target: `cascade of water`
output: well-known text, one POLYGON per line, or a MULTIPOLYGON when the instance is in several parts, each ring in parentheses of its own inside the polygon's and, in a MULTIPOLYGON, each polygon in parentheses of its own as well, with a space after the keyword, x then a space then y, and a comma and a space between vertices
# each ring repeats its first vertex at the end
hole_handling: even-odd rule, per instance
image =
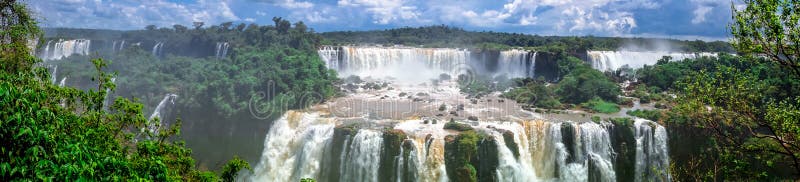
POLYGON ((444 122, 433 124, 420 124, 423 122, 415 119, 397 124, 395 128, 403 131, 408 136, 414 147, 409 156, 408 162, 413 164, 412 168, 416 169, 416 174, 418 181, 448 181, 446 173, 446 168, 444 158, 444 137, 448 135, 449 133, 441 129, 444 125, 444 122))
POLYGON ((52 42, 52 40, 49 40, 46 44, 44 50, 40 56, 40 57, 44 59, 49 57, 50 55, 50 46, 52 42))
POLYGON ((67 77, 65 77, 67 76, 63 77, 59 83, 59 87, 64 87, 65 86, 65 82, 67 77))
POLYGON ((513 49, 511 50, 501 51, 498 61, 498 67, 497 74, 506 74, 509 78, 518 77, 525 77, 532 76, 534 61, 535 57, 535 53, 531 54, 531 52, 524 50, 513 49))
POLYGON ((167 104, 173 104, 174 106, 174 99, 178 96, 174 94, 166 94, 166 96, 162 99, 154 110, 150 117, 148 119, 148 130, 156 135, 157 135, 161 126, 162 126, 164 122, 163 113, 162 115, 163 109, 165 109, 167 104), (159 123, 154 122, 154 118, 159 118, 159 123))
POLYGON ((318 113, 304 113, 289 111, 274 123, 267 136, 264 142, 265 147, 260 160, 254 169, 254 175, 250 177, 252 181, 298 181, 302 178, 317 178, 321 167, 324 148, 330 141, 333 135, 334 124, 332 119, 320 118, 318 113))
POLYGON ((122 51, 124 49, 126 41, 124 40, 122 40, 119 46, 119 50, 117 51, 122 51))
POLYGON ((324 46, 318 50, 318 53, 323 61, 325 62, 327 67, 331 69, 335 69, 337 70, 341 69, 339 63, 339 51, 336 47, 330 46, 324 46))
POLYGON ((161 53, 162 51, 161 50, 163 46, 163 43, 162 42, 158 42, 153 46, 152 51, 153 56, 158 57, 161 53))
POLYGON ((483 130, 491 135, 496 143, 498 155, 498 165, 496 173, 498 181, 531 181, 536 179, 535 170, 531 164, 531 155, 527 152, 529 148, 528 143, 528 138, 526 137, 525 130, 520 124, 513 122, 504 122, 502 123, 488 126, 483 130), (516 157, 507 144, 503 134, 509 131, 513 138, 513 142, 519 146, 514 150, 520 151, 516 157))
POLYGON ((335 69, 344 75, 356 75, 364 77, 370 76, 378 78, 389 77, 399 78, 401 80, 418 80, 428 81, 428 79, 438 77, 440 73, 445 73, 455 75, 460 67, 466 64, 470 53, 466 49, 443 48, 422 48, 400 47, 353 47, 345 46, 339 48, 338 53, 334 53, 337 49, 323 47, 319 52, 321 57, 325 60, 329 68, 335 69), (410 70, 415 70, 413 75, 408 74, 410 70))
POLYGON ((83 55, 89 55, 91 43, 91 40, 81 39, 77 39, 73 40, 60 40, 55 43, 52 50, 52 54, 48 44, 45 53, 42 58, 45 60, 58 60, 70 56, 74 54, 83 55))
POLYGON ((648 120, 637 118, 634 123, 636 146, 636 160, 635 175, 636 181, 671 181, 671 177, 668 172, 669 165, 669 161, 667 145, 667 136, 666 129, 654 122, 648 120))
POLYGON ((224 58, 227 54, 229 47, 229 43, 227 42, 218 42, 216 45, 215 53, 215 57, 218 58, 224 58))
POLYGON ((56 65, 55 64, 53 71, 51 75, 51 83, 55 84, 56 82, 57 70, 58 66, 56 65))
POLYGON ((593 68, 603 71, 614 71, 626 65, 631 68, 640 68, 646 65, 652 65, 656 64, 658 60, 662 59, 665 56, 670 56, 674 62, 686 59, 701 57, 715 57, 715 54, 706 52, 696 53, 667 52, 661 51, 640 52, 624 51, 587 51, 588 56, 593 68))
POLYGON ((380 153, 382 149, 383 142, 382 133, 374 131, 362 129, 354 136, 348 150, 347 159, 343 161, 343 167, 340 172, 341 176, 340 181, 378 181, 378 172, 380 160, 380 153))

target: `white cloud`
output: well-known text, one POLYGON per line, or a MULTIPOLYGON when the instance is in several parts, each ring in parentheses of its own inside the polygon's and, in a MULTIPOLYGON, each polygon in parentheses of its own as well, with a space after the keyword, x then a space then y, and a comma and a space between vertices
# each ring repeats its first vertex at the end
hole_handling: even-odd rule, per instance
POLYGON ((416 6, 406 4, 409 2, 402 0, 339 0, 337 4, 340 7, 359 8, 363 8, 363 10, 372 15, 373 23, 380 24, 388 24, 400 20, 414 20, 419 18, 421 14, 418 10, 416 6))
POLYGON ((167 27, 176 24, 189 24, 194 21, 201 21, 210 24, 220 23, 226 21, 236 21, 241 20, 230 8, 227 1, 210 1, 202 0, 189 4, 181 4, 164 0, 148 0, 94 1, 74 0, 68 1, 45 0, 41 1, 32 1, 28 2, 38 14, 42 15, 44 26, 57 27, 109 28, 114 29, 139 29, 147 25, 154 25, 162 27, 167 27))
POLYGON ((255 14, 261 16, 265 16, 268 14, 266 12, 260 11, 256 11, 255 14))
POLYGON ((706 16, 713 8, 714 7, 706 6, 701 6, 703 5, 699 6, 693 11, 694 15, 694 17, 691 22, 694 24, 698 24, 704 22, 705 22, 706 16))
POLYGON ((255 19, 253 18, 248 18, 250 17, 243 19, 244 21, 249 22, 255 22, 255 19))
POLYGON ((277 4, 282 7, 291 9, 306 8, 311 8, 315 5, 314 4, 310 2, 302 1, 286 0, 284 0, 277 3, 277 4))

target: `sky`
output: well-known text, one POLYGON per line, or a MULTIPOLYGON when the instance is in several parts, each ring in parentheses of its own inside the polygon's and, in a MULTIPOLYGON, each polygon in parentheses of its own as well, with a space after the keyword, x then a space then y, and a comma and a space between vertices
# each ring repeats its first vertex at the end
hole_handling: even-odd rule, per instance
POLYGON ((326 0, 180 0, 27 0, 26 2, 35 13, 44 27, 61 27, 127 30, 142 29, 149 24, 167 28, 177 24, 191 27, 192 22, 203 22, 207 25, 225 22, 249 23, 271 26, 273 17, 282 17, 293 22, 302 21, 318 32, 350 30, 379 30, 392 28, 437 25, 455 26, 474 31, 488 31, 546 35, 572 36, 577 35, 674 38, 678 39, 727 40, 729 32, 727 26, 731 18, 731 5, 738 2, 727 0, 326 0))

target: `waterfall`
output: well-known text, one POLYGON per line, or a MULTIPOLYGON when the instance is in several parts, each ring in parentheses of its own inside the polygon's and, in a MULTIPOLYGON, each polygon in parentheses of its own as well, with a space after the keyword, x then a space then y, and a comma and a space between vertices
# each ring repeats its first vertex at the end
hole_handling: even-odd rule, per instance
POLYGON ((346 182, 353 181, 378 181, 378 172, 380 160, 380 154, 383 147, 383 142, 382 133, 380 132, 368 130, 360 130, 353 138, 347 153, 346 160, 342 160, 343 164, 340 172, 341 176, 340 181, 346 182))
POLYGON ((268 134, 264 142, 265 147, 260 160, 254 169, 254 175, 250 177, 252 181, 298 181, 302 178, 317 178, 322 164, 324 148, 333 136, 333 129, 334 125, 331 119, 324 119, 319 117, 319 114, 313 113, 304 113, 289 111, 279 119, 275 121, 268 134))
POLYGON ((337 70, 341 69, 340 65, 339 64, 339 51, 340 50, 335 47, 331 46, 324 46, 318 50, 318 53, 323 61, 325 62, 327 67, 331 69, 335 69, 337 70))
POLYGON ((44 50, 40 56, 40 58, 48 58, 50 55, 50 46, 53 40, 48 40, 48 41, 45 46, 44 49, 44 50))
MULTIPOLYGON (((483 133, 492 138, 496 145, 497 159, 497 168, 494 173, 499 181, 616 181, 615 160, 617 156, 612 147, 610 123, 529 121, 515 122, 482 122, 475 126, 477 132, 483 133)), ((360 129, 349 137, 341 138, 340 146, 332 146, 335 118, 326 118, 315 112, 309 113, 289 110, 282 118, 278 119, 267 134, 264 151, 251 179, 255 181, 295 181, 301 178, 315 178, 321 181, 378 181, 382 149, 385 150, 382 131, 370 129, 360 129), (324 157, 336 157, 340 163, 330 163, 328 167, 322 163, 324 157), (340 176, 329 179, 320 172, 334 170, 340 176), (335 155, 324 153, 332 147, 338 147, 342 152, 335 155)), ((394 174, 399 181, 448 181, 444 157, 444 137, 453 133, 442 129, 444 122, 437 124, 424 124, 419 120, 406 120, 395 124, 394 129, 403 131, 407 138, 403 141, 399 156, 389 156, 394 162, 394 174)), ((635 131, 636 149, 636 181, 669 181, 666 130, 652 121, 637 119, 634 127, 628 128, 635 131)))
POLYGON ((121 40, 119 44, 117 44, 117 41, 114 41, 113 47, 113 51, 122 51, 124 49, 126 41, 125 40, 121 40))
POLYGON ((91 44, 91 40, 84 39, 66 40, 61 39, 54 44, 52 44, 52 49, 50 40, 45 48, 45 50, 41 56, 45 60, 59 60, 74 54, 83 55, 89 55, 91 44))
POLYGON ((636 146, 636 165, 635 167, 636 181, 671 181, 671 175, 667 172, 669 167, 669 160, 667 144, 667 134, 665 128, 652 121, 637 118, 634 123, 636 146))
POLYGON ((67 76, 63 77, 59 83, 59 87, 64 87, 65 86, 65 82, 67 77, 65 77, 67 76))
POLYGON ((469 70, 476 71, 486 71, 494 76, 505 75, 510 78, 523 77, 533 77, 535 73, 536 56, 537 52, 518 49, 499 51, 499 54, 487 54, 481 53, 472 58, 472 52, 466 49, 450 48, 422 48, 395 46, 391 47, 365 46, 323 46, 318 49, 318 54, 328 68, 337 70, 343 76, 354 75, 366 77, 382 78, 386 77, 399 78, 399 80, 424 81, 436 78, 443 73, 455 76, 469 70), (487 68, 490 65, 497 65, 487 68))
POLYGON ((166 107, 167 104, 173 104, 174 106, 174 99, 178 96, 174 94, 166 94, 166 96, 162 99, 154 110, 150 117, 148 119, 148 130, 156 135, 158 134, 160 128, 165 122, 164 123, 163 111, 166 107), (159 123, 155 123, 154 120, 155 118, 159 118, 159 123))
POLYGON ((157 57, 162 54, 163 43, 162 42, 158 42, 153 46, 152 51, 153 56, 157 57))
POLYGON ((345 75, 356 75, 364 77, 374 77, 378 78, 391 77, 399 78, 399 80, 427 81, 432 78, 437 78, 440 74, 445 73, 453 75, 457 74, 460 68, 465 66, 470 56, 470 52, 464 49, 446 48, 423 48, 401 47, 356 47, 344 46, 337 49, 330 47, 324 47, 317 52, 330 69, 334 69, 345 75))
POLYGON ((57 70, 58 66, 56 64, 53 69, 53 72, 51 74, 51 83, 55 84, 56 82, 57 70))
POLYGON ((498 61, 498 68, 496 72, 498 74, 506 74, 509 78, 520 77, 533 77, 535 62, 536 53, 523 50, 513 49, 511 50, 501 51, 498 61))
POLYGON ((444 137, 450 133, 442 129, 444 126, 444 122, 433 124, 422 124, 422 121, 418 120, 409 120, 396 125, 394 129, 402 130, 409 137, 408 141, 414 146, 406 162, 411 164, 412 168, 416 170, 416 174, 412 174, 420 181, 448 181, 446 171, 444 157, 444 137))
POLYGON ((218 42, 216 43, 215 56, 217 58, 222 58, 226 57, 229 47, 229 43, 227 42, 218 42))
POLYGON ((602 71, 614 71, 626 65, 631 68, 640 68, 646 65, 653 65, 657 63, 657 61, 665 56, 670 56, 672 61, 677 61, 701 57, 715 57, 715 54, 706 52, 696 53, 667 52, 661 51, 639 52, 625 51, 587 51, 588 57, 593 68, 602 71))

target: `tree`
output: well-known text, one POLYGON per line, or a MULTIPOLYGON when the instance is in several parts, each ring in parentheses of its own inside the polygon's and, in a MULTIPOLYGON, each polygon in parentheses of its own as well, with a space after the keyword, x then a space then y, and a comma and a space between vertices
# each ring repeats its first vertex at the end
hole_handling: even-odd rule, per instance
POLYGON ((233 24, 233 22, 225 22, 221 24, 220 24, 223 28, 223 30, 230 30, 230 28, 233 24))
POLYGON ((181 33, 185 32, 189 29, 188 28, 182 25, 176 24, 172 26, 174 27, 173 28, 176 32, 181 33))
POLYGON ((205 22, 193 22, 193 26, 194 26, 196 30, 198 30, 203 27, 204 23, 205 22))
POLYGON ((151 31, 155 30, 158 28, 154 25, 147 25, 145 28, 146 30, 151 31))
MULTIPOLYGON (((97 74, 91 80, 96 81, 97 89, 82 90, 77 88, 57 86, 50 82, 48 70, 38 65, 42 61, 32 56, 26 46, 18 47, 20 42, 28 42, 40 31, 36 24, 27 13, 24 4, 14 1, 2 1, 0 11, 5 14, 0 19, 9 28, 0 30, 5 39, 0 45, 5 50, 0 57, 4 69, 0 69, 0 135, 0 179, 7 181, 118 181, 126 180, 137 181, 215 181, 219 180, 214 172, 197 170, 191 151, 179 140, 175 138, 180 130, 180 120, 156 133, 144 129, 149 122, 158 122, 158 119, 149 121, 142 115, 142 104, 126 98, 117 98, 110 106, 106 107, 105 97, 117 87, 110 80, 115 75, 103 72, 108 64, 102 59, 95 59, 91 61, 97 74)), ((235 160, 228 164, 227 172, 250 167, 245 161, 235 160)))
MULTIPOLYGON (((797 88, 793 86, 783 87, 771 80, 763 80, 764 72, 758 72, 760 66, 748 66, 743 69, 732 66, 721 65, 688 75, 681 84, 682 89, 679 97, 677 110, 689 117, 693 125, 708 131, 715 144, 712 146, 724 165, 719 175, 731 179, 743 179, 758 178, 775 179, 774 174, 766 172, 772 168, 789 170, 793 178, 797 178, 800 173, 800 128, 798 127, 800 115, 800 99, 797 88), (782 96, 769 95, 779 88, 782 96)), ((767 68, 777 68, 769 71, 782 73, 780 82, 793 82, 800 77, 800 64, 798 60, 800 36, 800 2, 793 0, 744 0, 747 7, 742 10, 732 7, 734 12, 733 21, 729 26, 734 37, 733 46, 756 65, 763 65, 767 68)))
POLYGON ((765 56, 780 64, 785 68, 792 71, 796 77, 800 77, 800 45, 800 6, 800 2, 793 0, 743 0, 747 7, 741 11, 737 9, 732 5, 734 21, 729 26, 734 37, 732 42, 734 47, 740 52, 749 55, 765 56))

